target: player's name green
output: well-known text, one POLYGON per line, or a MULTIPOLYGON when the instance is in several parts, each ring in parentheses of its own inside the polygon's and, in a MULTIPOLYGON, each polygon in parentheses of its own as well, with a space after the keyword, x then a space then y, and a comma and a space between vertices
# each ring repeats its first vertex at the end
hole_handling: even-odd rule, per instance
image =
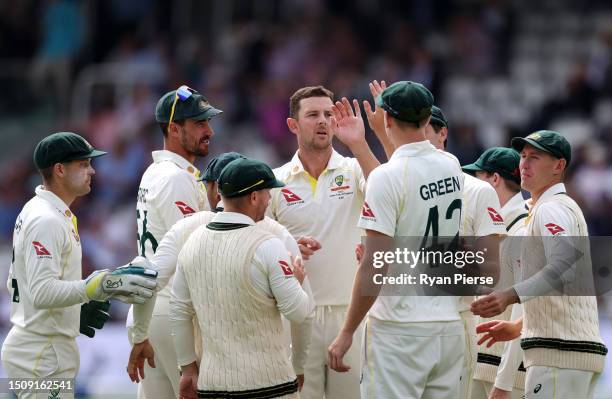
POLYGON ((417 275, 403 273, 396 276, 385 276, 382 274, 375 274, 373 277, 374 284, 379 285, 421 285, 431 287, 443 285, 467 285, 471 286, 488 285, 494 285, 494 278, 489 276, 486 277, 482 276, 475 277, 460 273, 456 273, 449 276, 430 276, 424 272, 417 275))
POLYGON ((428 200, 440 196, 454 192, 460 190, 460 180, 459 176, 450 177, 426 184, 421 185, 419 191, 421 196, 423 200, 428 200))

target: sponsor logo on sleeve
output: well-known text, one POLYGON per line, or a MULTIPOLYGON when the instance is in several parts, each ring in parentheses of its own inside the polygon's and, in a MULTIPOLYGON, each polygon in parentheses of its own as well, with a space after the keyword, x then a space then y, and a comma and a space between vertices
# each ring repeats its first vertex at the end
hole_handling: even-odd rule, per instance
POLYGON ((185 216, 196 213, 196 211, 188 205, 185 203, 181 201, 178 201, 174 203, 179 209, 181 213, 185 216))
POLYGON ((304 202, 300 197, 288 189, 287 188, 283 188, 282 190, 281 188, 281 192, 284 197, 286 201, 287 205, 290 205, 304 202))
POLYGON ((558 235, 565 232, 565 230, 560 226, 554 223, 549 223, 545 224, 545 226, 550 232, 553 235, 558 235))
POLYGON ((291 268, 287 262, 282 260, 279 260, 279 264, 285 276, 293 276, 294 274, 291 268))
POLYGON ((33 241, 32 243, 34 247, 36 253, 38 257, 45 257, 50 258, 52 257, 50 253, 44 246, 44 245, 37 241, 33 241))
POLYGON ((488 207, 487 209, 489 216, 494 223, 504 223, 502 216, 493 208, 492 207, 488 207))
POLYGON ((375 216, 373 212, 367 202, 364 202, 364 203, 362 207, 362 211, 361 213, 362 217, 367 218, 375 218, 375 216))

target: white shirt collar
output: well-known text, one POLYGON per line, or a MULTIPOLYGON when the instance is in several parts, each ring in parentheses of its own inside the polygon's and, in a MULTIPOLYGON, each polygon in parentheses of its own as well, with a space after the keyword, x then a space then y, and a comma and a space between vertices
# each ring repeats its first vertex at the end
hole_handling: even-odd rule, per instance
MULTIPOLYGON (((332 154, 325 169, 328 170, 333 170, 341 167, 341 163, 344 157, 336 151, 332 149, 332 154)), ((290 162, 291 166, 290 172, 294 175, 305 171, 302 163, 298 155, 298 151, 297 150, 290 162)))
POLYGON ((237 223, 244 224, 255 225, 254 220, 248 216, 240 213, 223 211, 218 213, 213 217, 212 222, 219 223, 237 223))
POLYGON ((174 152, 165 150, 152 151, 152 156, 154 163, 157 163, 165 161, 169 161, 174 163, 182 169, 186 170, 190 173, 199 176, 199 170, 192 164, 187 160, 178 154, 174 152))
POLYGON ((528 210, 525 207, 525 201, 523 197, 520 191, 509 200, 506 203, 501 209, 500 212, 505 221, 508 217, 507 216, 516 208, 522 207, 525 212, 528 210))
POLYGON ((48 202, 58 209, 58 211, 66 217, 71 218, 73 214, 72 213, 69 208, 62 199, 57 196, 56 194, 51 191, 44 189, 42 185, 38 185, 35 190, 36 195, 42 199, 48 202))
POLYGON ((429 140, 425 140, 402 145, 400 147, 396 148, 391 157, 391 159, 400 157, 409 156, 413 155, 425 150, 436 150, 429 140))
POLYGON ((541 195, 538 200, 538 202, 541 202, 555 195, 566 191, 565 185, 562 183, 558 183, 550 187, 545 191, 541 195))

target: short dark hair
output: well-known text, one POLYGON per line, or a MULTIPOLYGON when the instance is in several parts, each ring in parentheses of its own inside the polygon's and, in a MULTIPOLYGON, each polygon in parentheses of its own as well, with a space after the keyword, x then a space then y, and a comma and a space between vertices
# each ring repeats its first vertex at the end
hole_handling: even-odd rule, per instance
POLYGON ((43 169, 38 170, 41 175, 43 180, 43 183, 49 183, 52 181, 53 177, 53 173, 54 165, 51 166, 43 169))
MULTIPOLYGON (((164 137, 168 137, 167 136, 169 124, 170 123, 166 123, 160 122, 158 124, 160 128, 162 131, 164 137)), ((185 120, 173 120, 172 123, 175 123, 182 127, 184 126, 185 122, 185 120)))
MULTIPOLYGON (((430 124, 434 130, 436 134, 439 134, 442 129, 447 126, 438 125, 440 124, 432 123, 430 121, 430 124)), ((444 141, 443 145, 446 150, 448 139, 448 138, 444 141)), ((447 129, 448 131, 448 128, 447 129)))
MULTIPOLYGON (((518 183, 515 181, 511 179, 505 177, 498 173, 503 181, 507 189, 513 192, 513 193, 517 193, 522 190, 521 189, 520 183, 518 183)), ((485 171, 484 172, 487 177, 492 177, 493 173, 485 171)))
POLYGON ((296 91, 290 98, 290 117, 296 119, 299 113, 300 106, 300 102, 302 99, 314 97, 326 97, 330 98, 333 103, 334 99, 334 95, 333 92, 322 86, 318 85, 319 86, 310 86, 301 88, 296 91))

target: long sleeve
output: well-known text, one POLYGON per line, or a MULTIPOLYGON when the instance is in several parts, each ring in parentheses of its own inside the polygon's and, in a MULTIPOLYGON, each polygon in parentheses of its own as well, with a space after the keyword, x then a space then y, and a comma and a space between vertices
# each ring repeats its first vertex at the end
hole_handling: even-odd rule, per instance
POLYGON ((514 287, 522 303, 537 297, 547 295, 554 291, 562 289, 564 285, 575 279, 575 273, 576 261, 583 255, 575 248, 580 247, 574 242, 575 237, 569 236, 568 232, 575 223, 571 214, 555 204, 546 203, 541 205, 533 223, 537 226, 542 235, 542 240, 546 261, 546 265, 524 281, 518 283, 514 287))
POLYGON ((314 310, 314 304, 312 299, 306 293, 294 275, 286 249, 279 239, 275 238, 263 242, 257 249, 253 260, 254 266, 251 270, 251 275, 254 285, 269 296, 274 297, 277 302, 277 307, 282 314, 290 321, 297 322, 301 322, 314 310))
MULTIPOLYGON (((311 312, 301 323, 295 322, 290 322, 292 345, 292 364, 296 374, 303 374, 307 355, 311 340, 312 325, 314 317, 314 312, 311 312)), ((309 297, 313 299, 313 296, 307 276, 302 287, 309 297)))
MULTIPOLYGON (((179 220, 164 236, 151 260, 151 267, 158 272, 156 292, 163 289, 168 283, 176 271, 178 258, 180 251, 190 235, 197 227, 203 224, 202 220, 204 215, 202 213, 198 213, 189 218, 179 220)), ((135 304, 133 307, 133 315, 132 342, 139 343, 148 338, 148 330, 150 322, 154 309, 156 301, 156 295, 143 304, 135 304)))
POLYGON ((187 283, 184 275, 179 265, 176 271, 171 294, 169 316, 170 330, 174 345, 177 355, 178 365, 183 366, 191 363, 197 360, 197 356, 195 350, 195 343, 193 323, 193 318, 195 313, 187 283))
POLYGON ((33 308, 40 309, 62 308, 90 301, 85 289, 85 280, 62 281, 62 263, 63 247, 66 236, 65 232, 55 219, 41 217, 31 223, 25 234, 23 241, 25 254, 25 265, 28 288, 31 295, 33 308))

